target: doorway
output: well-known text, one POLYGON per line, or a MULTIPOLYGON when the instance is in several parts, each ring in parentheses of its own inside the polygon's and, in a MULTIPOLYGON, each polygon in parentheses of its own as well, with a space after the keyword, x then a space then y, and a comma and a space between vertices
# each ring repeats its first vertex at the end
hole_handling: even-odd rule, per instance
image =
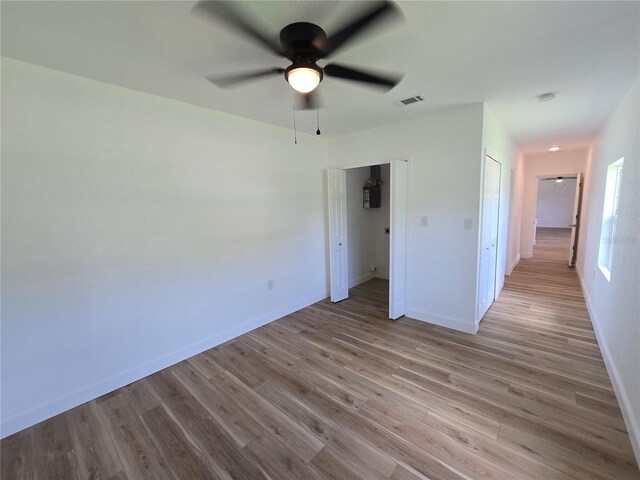
POLYGON ((562 255, 567 259, 569 267, 575 265, 577 255, 582 197, 582 174, 570 174, 568 175, 552 175, 537 177, 536 208, 534 227, 534 244, 541 247, 535 250, 538 257, 562 255))
POLYGON ((373 278, 389 278, 389 318, 396 319, 404 315, 405 309, 407 202, 407 161, 398 160, 374 166, 373 173, 370 165, 345 169, 329 169, 328 175, 330 266, 330 290, 332 303, 349 298, 349 288, 373 278), (380 178, 374 177, 377 171, 380 178))

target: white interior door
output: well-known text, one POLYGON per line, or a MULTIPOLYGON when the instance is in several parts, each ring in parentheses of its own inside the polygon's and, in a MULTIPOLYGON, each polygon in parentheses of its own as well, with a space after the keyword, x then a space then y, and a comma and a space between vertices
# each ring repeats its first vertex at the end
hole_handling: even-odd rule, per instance
POLYGON ((496 286, 497 254, 499 222, 499 204, 500 196, 501 164, 487 155, 485 162, 481 234, 481 249, 478 296, 478 307, 479 319, 483 316, 495 298, 496 286))
POLYGON ((389 317, 395 320, 405 314, 406 292, 406 248, 407 226, 407 162, 399 160, 391 162, 390 189, 390 262, 389 269, 390 273, 389 290, 389 317))
POLYGON ((573 222, 570 226, 572 227, 571 232, 570 250, 569 251, 568 265, 571 266, 575 265, 577 254, 578 241, 580 222, 580 214, 582 199, 582 174, 578 173, 576 181, 576 188, 574 200, 574 205, 572 218, 573 222))
POLYGON ((330 293, 332 303, 348 298, 348 261, 347 208, 346 197, 347 193, 346 178, 346 171, 339 169, 328 169, 329 226, 330 248, 330 293))

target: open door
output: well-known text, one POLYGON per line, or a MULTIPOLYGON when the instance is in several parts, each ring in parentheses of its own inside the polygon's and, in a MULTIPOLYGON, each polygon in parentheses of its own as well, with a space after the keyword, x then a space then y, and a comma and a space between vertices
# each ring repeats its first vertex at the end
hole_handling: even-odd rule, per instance
POLYGON ((501 164, 489 156, 485 156, 485 160, 481 225, 481 244, 480 265, 478 287, 478 318, 482 318, 495 298, 496 290, 497 251, 499 226, 499 209, 501 174, 501 164))
POLYGON ((328 169, 329 222, 330 264, 330 293, 332 302, 337 302, 348 298, 348 246, 347 229, 346 174, 345 170, 337 169, 328 169))
POLYGON ((577 259, 578 245, 582 199, 583 174, 579 173, 578 172, 576 180, 576 188, 574 202, 574 206, 572 218, 573 222, 570 226, 571 228, 571 237, 568 264, 571 267, 575 265, 577 259))
POLYGON ((406 248, 407 226, 407 161, 398 160, 391 162, 390 216, 390 243, 389 268, 390 272, 389 293, 389 318, 394 320, 405 315, 406 283, 406 248))

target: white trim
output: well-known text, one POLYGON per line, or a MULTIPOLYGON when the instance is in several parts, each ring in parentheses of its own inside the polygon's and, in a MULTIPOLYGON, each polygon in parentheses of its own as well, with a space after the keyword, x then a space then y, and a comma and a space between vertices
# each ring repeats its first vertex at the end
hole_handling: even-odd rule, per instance
POLYGON ((83 387, 73 392, 56 397, 24 409, 2 419, 0 423, 0 438, 3 438, 110 392, 168 367, 271 322, 297 311, 326 298, 326 293, 322 293, 252 319, 223 332, 192 344, 139 366, 113 375, 83 387))
POLYGON ((479 326, 474 323, 461 319, 446 316, 424 311, 412 309, 408 308, 405 316, 417 320, 432 324, 475 335, 479 326))
POLYGON ((521 258, 520 254, 518 254, 512 263, 509 268, 510 268, 508 275, 511 275, 519 262, 521 258))
POLYGON ((352 288, 365 282, 373 279, 376 278, 376 277, 375 273, 366 273, 362 275, 361 275, 355 279, 350 281, 349 284, 349 288, 352 288))
POLYGON ((613 386, 623 417, 637 462, 640 464, 640 425, 636 418, 624 385, 620 378, 620 375, 614 362, 604 336, 601 329, 599 321, 593 309, 583 282, 583 278, 580 269, 576 267, 577 274, 592 323, 596 337, 605 365, 613 386))

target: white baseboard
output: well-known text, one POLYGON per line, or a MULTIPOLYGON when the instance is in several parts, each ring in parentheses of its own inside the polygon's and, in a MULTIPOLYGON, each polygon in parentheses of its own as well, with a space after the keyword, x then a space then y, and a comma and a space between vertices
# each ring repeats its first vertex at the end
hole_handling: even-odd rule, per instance
POLYGON ((365 282, 371 280, 376 277, 375 273, 367 273, 353 279, 349 281, 349 288, 352 288, 365 282))
POLYGON ((576 270, 587 307, 606 368, 612 383, 623 417, 638 464, 640 464, 640 425, 633 409, 625 388, 622 382, 617 368, 614 362, 602 331, 599 320, 594 311, 587 292, 580 269, 576 265, 576 270))
POLYGON ((53 398, 30 407, 3 418, 0 422, 0 439, 5 437, 115 390, 223 343, 326 298, 326 294, 322 293, 260 316, 230 329, 207 338, 134 368, 108 377, 69 393, 53 398))
POLYGON ((518 254, 510 266, 508 275, 511 275, 513 271, 517 265, 521 258, 520 254, 518 254))
POLYGON ((405 315, 407 317, 417 320, 460 331, 465 333, 476 334, 479 327, 473 321, 471 322, 455 318, 413 309, 407 309, 405 315))
POLYGON ((533 254, 533 252, 523 252, 525 253, 521 253, 521 258, 525 258, 527 259, 532 258, 533 254))

